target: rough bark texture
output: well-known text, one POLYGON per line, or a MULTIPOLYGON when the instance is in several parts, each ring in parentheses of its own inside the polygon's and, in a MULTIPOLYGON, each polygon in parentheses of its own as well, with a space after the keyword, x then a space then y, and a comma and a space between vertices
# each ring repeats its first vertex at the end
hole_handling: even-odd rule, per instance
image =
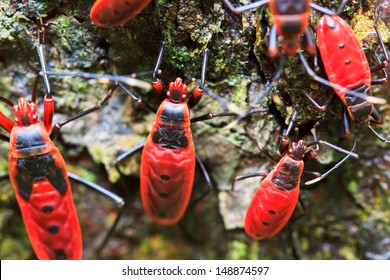
MULTIPOLYGON (((351 148, 353 136, 343 139, 341 119, 341 103, 337 99, 326 112, 319 112, 297 89, 305 90, 317 100, 327 100, 334 92, 311 80, 296 56, 287 58, 282 76, 271 93, 260 105, 269 111, 253 115, 230 129, 222 129, 233 119, 226 117, 194 124, 193 131, 197 152, 210 173, 215 189, 188 211, 178 226, 164 227, 152 223, 143 212, 139 194, 139 154, 120 167, 125 176, 120 177, 115 167, 116 157, 144 141, 153 121, 153 115, 140 108, 122 91, 118 90, 107 106, 101 110, 65 126, 56 141, 64 156, 70 170, 123 196, 126 202, 125 211, 120 223, 100 257, 94 253, 116 215, 115 205, 80 185, 73 184, 75 200, 84 236, 84 259, 289 259, 297 256, 310 259, 390 259, 390 195, 389 191, 390 145, 382 143, 364 126, 359 129, 357 150, 360 159, 349 159, 326 179, 316 184, 316 188, 301 191, 309 212, 301 219, 283 229, 277 236, 267 240, 255 241, 246 236, 242 229, 246 208, 260 179, 249 179, 236 184, 234 193, 229 193, 231 177, 250 172, 267 172, 273 164, 261 154, 245 134, 244 126, 274 156, 278 159, 278 146, 292 110, 298 110, 299 133, 302 138, 310 140, 310 129, 317 120, 324 120, 319 129, 319 137, 347 149, 351 148)), ((203 50, 207 47, 210 51, 207 73, 207 84, 214 92, 245 109, 264 89, 264 85, 274 74, 279 61, 268 58, 267 47, 272 17, 267 7, 237 15, 230 12, 220 0, 177 0, 155 1, 133 20, 119 27, 105 29, 94 26, 89 19, 89 10, 94 1, 2 1, 0 5, 0 83, 1 95, 16 102, 19 96, 30 96, 36 73, 40 70, 36 47, 36 21, 42 15, 46 28, 45 54, 50 70, 105 72, 104 61, 109 61, 114 73, 121 74, 153 70, 162 40, 166 40, 167 46, 161 67, 163 77, 170 81, 178 77, 188 80, 193 77, 200 77, 203 50)), ((28 241, 11 185, 6 181, 0 181, 0 258, 5 259, 35 259, 28 241)), ((52 77, 50 81, 56 97, 55 121, 62 120, 96 104, 106 93, 108 86, 91 84, 81 79, 52 77)), ((364 0, 345 8, 341 16, 350 23, 370 58, 377 46, 373 23, 376 2, 364 0)), ((305 170, 325 172, 344 156, 324 147, 318 159, 307 164, 305 170)), ((206 95, 192 111, 192 116, 227 111, 224 107, 206 95)), ((388 104, 376 106, 384 118, 384 124, 374 127, 389 140, 390 117, 388 104)), ((3 141, 0 145, 0 175, 7 172, 8 144, 3 141)), ((200 171, 196 173, 193 198, 197 198, 207 187, 200 171)), ((375 95, 389 100, 389 83, 373 87, 375 95)), ((159 101, 152 94, 134 88, 134 93, 156 106, 159 101)), ((389 46, 390 32, 381 20, 380 28, 385 44, 389 46)), ((341 1, 314 1, 335 11, 341 1)), ((380 0, 382 18, 388 22, 388 7, 380 0)), ((42 104, 44 85, 40 82, 37 103, 42 104)), ((5 104, 0 103, 0 111, 11 117, 12 113, 5 104)), ((311 22, 314 27, 320 15, 311 10, 311 22)), ((151 81, 150 75, 143 80, 151 81)))

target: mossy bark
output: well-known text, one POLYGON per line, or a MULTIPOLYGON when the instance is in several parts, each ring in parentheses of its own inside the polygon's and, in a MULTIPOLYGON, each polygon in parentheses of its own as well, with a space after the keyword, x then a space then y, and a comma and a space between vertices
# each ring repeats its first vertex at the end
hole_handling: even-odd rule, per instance
MULTIPOLYGON (((296 56, 286 58, 284 70, 274 89, 259 106, 268 112, 255 114, 229 129, 222 129, 235 118, 224 117, 194 124, 193 131, 197 152, 210 173, 215 189, 200 202, 189 209, 180 223, 172 227, 163 227, 152 223, 143 211, 139 194, 139 154, 121 166, 122 178, 115 167, 116 157, 144 141, 153 122, 154 115, 140 108, 120 89, 103 109, 65 126, 56 141, 70 170, 123 196, 126 201, 125 214, 101 257, 95 256, 95 250, 115 217, 115 204, 74 183, 73 191, 84 235, 85 258, 138 259, 292 259, 294 247, 300 257, 312 259, 388 259, 390 224, 389 189, 390 145, 381 142, 363 125, 357 134, 359 160, 349 159, 325 180, 318 183, 315 189, 301 191, 308 208, 308 215, 284 229, 274 238, 258 242, 247 237, 242 229, 245 210, 260 179, 242 181, 236 184, 234 193, 229 192, 232 178, 243 173, 269 171, 273 164, 260 153, 246 135, 244 127, 277 159, 278 147, 292 110, 298 110, 299 135, 306 140, 310 139, 312 125, 320 119, 319 137, 347 149, 351 148, 353 136, 344 140, 341 122, 341 104, 337 99, 326 112, 319 112, 298 90, 304 90, 320 102, 334 95, 332 90, 312 81, 296 56)), ((200 78, 203 49, 208 48, 210 52, 205 83, 215 92, 245 110, 258 97, 275 73, 279 59, 272 60, 268 54, 268 40, 272 17, 266 7, 235 16, 220 0, 181 0, 155 1, 133 20, 121 26, 109 29, 94 27, 89 18, 89 10, 94 1, 44 1, 0 1, 0 83, 1 95, 16 102, 21 95, 29 97, 36 74, 40 69, 36 46, 37 18, 43 17, 45 24, 45 53, 49 70, 105 72, 107 60, 113 72, 119 74, 138 73, 153 70, 162 40, 168 42, 161 67, 164 81, 173 81, 177 76, 189 81, 193 77, 200 78)), ((5 181, 0 181, 0 254, 2 259, 18 259, 35 258, 25 233, 11 185, 5 181)), ((50 77, 56 101, 55 121, 60 121, 94 105, 107 94, 108 86, 74 78, 50 77)), ((377 47, 373 25, 375 2, 361 1, 355 5, 348 4, 341 16, 350 23, 370 58, 377 47)), ((307 164, 306 169, 324 173, 344 156, 324 147, 317 160, 307 164)), ((192 116, 228 111, 206 94, 192 112, 192 116)), ((384 118, 384 125, 374 127, 389 140, 390 115, 388 105, 379 105, 378 109, 384 118)), ((196 172, 193 199, 201 195, 207 188, 201 172, 196 172)), ((0 143, 0 173, 7 173, 8 143, 0 143)), ((159 100, 153 94, 134 88, 133 92, 157 108, 159 100)), ((375 95, 389 100, 389 83, 373 87, 375 95)), ((389 46, 390 32, 380 19, 379 24, 385 44, 389 46)), ((335 11, 340 1, 314 1, 335 11)), ((41 110, 44 85, 40 82, 37 100, 41 110)), ((311 22, 314 27, 321 14, 311 11, 311 22)), ((1 112, 11 117, 12 113, 6 105, 0 103, 1 112)), ((150 82, 151 75, 141 78, 150 82)))

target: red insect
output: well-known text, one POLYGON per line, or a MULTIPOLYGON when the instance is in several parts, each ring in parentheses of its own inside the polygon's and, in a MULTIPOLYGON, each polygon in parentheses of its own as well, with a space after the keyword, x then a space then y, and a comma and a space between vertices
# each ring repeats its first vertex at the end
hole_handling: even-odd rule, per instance
MULTIPOLYGON (((317 156, 319 151, 319 144, 325 144, 339 151, 346 153, 350 156, 358 157, 354 153, 347 151, 322 140, 318 140, 314 128, 314 137, 315 141, 306 145, 302 140, 293 142, 290 148, 288 135, 292 129, 296 116, 296 112, 294 112, 288 129, 282 140, 281 147, 282 158, 277 163, 267 151, 256 142, 256 144, 260 151, 275 163, 275 166, 271 172, 267 173, 259 173, 247 174, 235 177, 233 181, 232 189, 234 189, 234 182, 248 178, 260 176, 265 177, 259 185, 247 209, 244 227, 247 234, 251 237, 258 240, 269 238, 277 234, 289 221, 298 202, 300 190, 300 182, 304 167, 304 162, 317 156), (308 150, 308 147, 316 145, 315 149, 308 150)), ((255 141, 252 136, 251 141, 255 141)), ((303 203, 301 203, 304 209, 303 203)))
POLYGON ((334 14, 333 12, 312 2, 309 0, 263 0, 242 6, 238 7, 234 7, 232 3, 228 0, 223 0, 229 9, 238 14, 242 13, 246 11, 258 8, 268 4, 273 18, 273 25, 270 32, 269 53, 271 57, 275 57, 278 52, 278 36, 282 37, 281 43, 283 51, 288 55, 291 56, 295 55, 301 46, 302 34, 306 42, 306 47, 309 52, 313 54, 315 53, 315 44, 308 27, 309 23, 309 7, 326 14, 334 14))
MULTIPOLYGON (((44 98, 44 125, 39 121, 37 112, 36 99, 37 86, 40 76, 36 78, 32 93, 31 103, 21 96, 17 105, 4 97, 0 96, 1 101, 13 108, 15 119, 12 120, 0 112, 0 126, 10 133, 9 139, 3 135, 0 140, 10 140, 9 161, 9 176, 1 176, 1 180, 9 178, 12 183, 30 241, 38 259, 82 259, 82 235, 80 226, 73 200, 69 178, 79 182, 101 193, 116 202, 119 208, 124 205, 123 199, 97 185, 68 172, 62 155, 52 140, 57 136, 62 126, 76 119, 99 109, 108 101, 112 94, 112 89, 105 99, 97 105, 57 124, 50 133, 54 109, 54 99, 51 93, 48 77, 44 75, 46 94, 44 98)), ((43 52, 43 29, 39 29, 39 43, 38 52, 44 73, 46 68, 43 52)))
MULTIPOLYGON (((273 25, 270 32, 269 53, 272 58, 276 56, 278 52, 278 36, 282 37, 281 44, 283 52, 290 56, 294 55, 299 51, 303 34, 306 44, 306 48, 313 56, 315 53, 315 43, 309 29, 309 8, 314 9, 324 14, 331 15, 336 14, 328 9, 313 3, 309 0, 265 0, 259 1, 246 5, 235 8, 229 0, 224 0, 229 9, 236 13, 241 13, 253 9, 261 7, 267 4, 269 5, 273 18, 273 25)), ((272 89, 276 81, 280 78, 283 69, 284 59, 281 55, 279 65, 274 76, 265 91, 260 94, 255 101, 249 108, 248 112, 255 106, 261 102, 272 89)), ((317 81, 329 87, 334 87, 346 90, 341 85, 329 83, 329 81, 320 77, 316 77, 317 81)), ((343 0, 342 8, 344 5, 347 0, 343 0)), ((311 75, 310 69, 305 68, 311 75)), ((359 93, 354 92, 352 93, 359 96, 359 93)), ((300 57, 303 57, 300 51, 299 53, 300 57)))
MULTIPOLYGON (((189 109, 195 106, 200 100, 204 91, 199 85, 187 96, 188 86, 179 78, 169 84, 168 89, 165 93, 163 82, 155 76, 161 62, 165 42, 161 49, 153 77, 153 87, 160 96, 166 96, 157 111, 148 105, 125 88, 122 87, 135 101, 146 109, 156 113, 154 124, 145 143, 121 155, 117 160, 118 164, 142 149, 140 182, 142 203, 147 214, 154 222, 163 225, 174 225, 181 219, 189 203, 193 185, 196 162, 200 167, 210 189, 211 182, 208 174, 202 163, 196 155, 190 125, 195 122, 221 116, 237 116, 234 113, 208 114, 191 119, 189 109)), ((205 81, 205 72, 208 51, 205 50, 202 72, 202 86, 205 81)))
POLYGON ((130 20, 139 14, 152 0, 97 0, 92 7, 90 13, 90 17, 94 24, 98 26, 108 28, 116 26, 124 23, 130 20))
MULTIPOLYGON (((317 34, 319 50, 326 73, 330 82, 341 86, 342 88, 334 87, 334 91, 343 103, 345 107, 343 118, 343 122, 346 136, 350 135, 350 122, 354 122, 355 126, 355 138, 352 151, 356 145, 356 136, 357 130, 362 124, 366 124, 371 130, 381 141, 389 143, 390 142, 376 132, 371 126, 371 122, 382 124, 383 120, 373 103, 371 102, 372 94, 371 86, 385 83, 388 77, 386 71, 383 71, 385 77, 376 79, 372 79, 372 72, 383 70, 388 64, 389 58, 377 26, 378 17, 376 16, 374 27, 379 40, 379 44, 384 52, 385 59, 382 61, 375 55, 378 62, 375 66, 370 67, 364 52, 356 36, 350 26, 342 19, 338 15, 330 16, 325 15, 321 17, 317 27, 317 34)), ((319 110, 326 110, 334 99, 333 97, 324 103, 324 105, 320 105, 304 91, 303 93, 319 110)), ((300 53, 302 60, 309 73, 311 71, 314 79, 318 78, 300 53)), ((327 175, 326 172, 322 177, 307 183, 307 184, 318 181, 327 175)))

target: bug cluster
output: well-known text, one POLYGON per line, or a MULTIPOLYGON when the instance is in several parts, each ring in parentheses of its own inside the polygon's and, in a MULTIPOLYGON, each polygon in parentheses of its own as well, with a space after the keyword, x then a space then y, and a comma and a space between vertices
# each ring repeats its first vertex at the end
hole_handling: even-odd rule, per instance
MULTIPOLYGON (((136 106, 136 110, 144 110, 154 114, 154 121, 144 142, 117 155, 112 167, 122 177, 123 166, 140 155, 139 172, 142 207, 150 220, 159 225, 168 226, 177 225, 190 207, 194 206, 213 189, 218 189, 195 146, 191 128, 192 124, 221 118, 228 126, 220 129, 222 133, 242 127, 244 137, 275 165, 271 170, 231 176, 225 180, 232 181, 231 189, 227 190, 228 195, 241 196, 236 189, 237 182, 254 177, 262 177, 247 207, 245 216, 242 220, 245 233, 254 240, 268 239, 278 234, 292 218, 294 211, 299 204, 305 209, 300 193, 305 162, 318 157, 324 146, 344 155, 336 164, 321 174, 316 171, 309 174, 315 178, 304 181, 305 185, 318 184, 350 158, 359 158, 357 151, 360 129, 367 128, 381 141, 388 144, 389 140, 373 128, 371 124, 384 124, 376 105, 386 104, 386 100, 373 95, 372 85, 382 85, 388 82, 387 70, 389 59, 378 25, 379 18, 376 14, 372 23, 378 46, 370 62, 350 25, 340 16, 348 1, 342 1, 337 11, 306 0, 263 0, 244 5, 227 0, 219 2, 230 17, 268 8, 271 18, 267 46, 268 57, 278 66, 266 83, 245 108, 235 104, 207 85, 208 75, 215 77, 208 63, 213 37, 209 39, 203 48, 199 78, 189 78, 187 82, 179 76, 165 85, 164 72, 161 66, 166 56, 167 41, 163 41, 155 63, 151 65, 148 72, 130 75, 113 75, 109 60, 104 74, 77 72, 54 71, 46 60, 44 37, 51 35, 46 33, 44 20, 37 19, 37 47, 39 62, 39 72, 32 87, 31 102, 21 96, 17 102, 0 95, 0 102, 15 115, 11 117, 7 110, 0 111, 0 125, 3 129, 0 139, 9 142, 8 173, 0 176, 0 182, 11 181, 18 202, 29 239, 38 259, 81 259, 83 254, 83 238, 77 212, 72 198, 71 181, 75 181, 111 200, 118 208, 111 227, 100 243, 98 251, 102 250, 116 230, 124 209, 125 200, 119 195, 69 171, 61 154, 54 141, 64 126, 71 126, 73 121, 95 114, 102 109, 110 110, 109 100, 115 95, 124 93, 136 106), (270 109, 265 107, 266 100, 273 94, 276 84, 282 79, 286 61, 294 57, 299 58, 299 65, 305 72, 309 81, 335 92, 328 100, 319 101, 305 90, 287 87, 289 92, 297 94, 319 112, 327 112, 333 104, 339 102, 343 108, 341 117, 344 133, 340 138, 352 138, 352 147, 319 138, 317 131, 324 128, 322 119, 309 120, 309 138, 302 138, 299 129, 301 108, 297 104, 279 106, 292 108, 286 122, 279 128, 281 138, 278 143, 281 159, 275 159, 254 133, 245 125, 251 120, 271 114, 270 109), (97 104, 53 124, 56 97, 52 81, 65 76, 78 77, 109 85, 108 91, 97 104), (219 105, 218 111, 206 112, 195 117, 190 114, 190 109, 200 107, 205 96, 214 99, 219 105), (203 175, 206 187, 196 199, 191 199, 197 169, 203 175), (155 98, 162 100, 156 109, 140 92, 153 90, 155 98), (36 110, 41 104, 38 87, 44 88, 45 94, 42 100, 43 113, 41 119, 36 110), (317 27, 311 26, 310 16, 313 12, 319 16, 317 27), (145 83, 145 77, 150 77, 151 83, 145 83)), ((152 6, 152 1, 132 0, 96 0, 90 11, 90 18, 97 27, 102 29, 121 28, 148 7, 152 6)), ((124 181, 124 188, 130 187, 124 181)))

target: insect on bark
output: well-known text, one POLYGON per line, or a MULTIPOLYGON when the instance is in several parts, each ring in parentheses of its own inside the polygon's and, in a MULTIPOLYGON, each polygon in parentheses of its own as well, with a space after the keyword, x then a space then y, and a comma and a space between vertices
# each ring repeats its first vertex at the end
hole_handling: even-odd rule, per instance
MULTIPOLYGON (((52 124, 54 109, 54 97, 51 92, 49 80, 46 74, 46 65, 43 52, 44 46, 43 42, 44 34, 42 20, 38 32, 38 53, 41 65, 46 90, 46 94, 43 101, 44 105, 43 123, 39 120, 37 112, 36 93, 41 76, 37 75, 32 92, 31 102, 22 96, 16 104, 0 95, 0 101, 12 108, 14 113, 14 122, 0 111, 0 126, 10 133, 10 137, 1 134, 0 139, 10 141, 9 160, 9 174, 0 176, 1 180, 10 179, 20 208, 29 239, 38 259, 82 259, 82 233, 72 195, 70 180, 76 181, 107 197, 115 203, 119 209, 117 219, 120 215, 120 210, 124 204, 123 199, 111 192, 95 184, 67 171, 66 165, 61 153, 52 140, 56 137, 64 125, 79 118, 102 108, 113 94, 115 88, 111 88, 105 98, 97 105, 63 121, 55 124, 52 130, 52 124)), ((108 234, 104 241, 108 239, 108 234)))
MULTIPOLYGON (((319 154, 319 145, 323 144, 354 157, 358 157, 355 153, 348 151, 322 140, 317 140, 315 126, 313 130, 314 141, 310 143, 306 144, 301 140, 295 141, 290 144, 289 135, 293 127, 297 115, 295 111, 291 117, 290 123, 280 145, 280 149, 282 156, 277 162, 252 136, 249 135, 250 139, 255 143, 260 151, 275 164, 274 168, 268 173, 254 173, 241 175, 233 178, 232 189, 233 191, 235 182, 253 177, 265 177, 258 186, 247 209, 244 222, 244 227, 245 231, 251 238, 259 240, 269 238, 280 232, 290 220, 299 199, 301 177, 304 170, 304 164, 307 160, 314 159, 319 154), (311 149, 308 148, 315 145, 315 148, 311 149)), ((300 201, 303 209, 305 209, 302 201, 300 201)))

